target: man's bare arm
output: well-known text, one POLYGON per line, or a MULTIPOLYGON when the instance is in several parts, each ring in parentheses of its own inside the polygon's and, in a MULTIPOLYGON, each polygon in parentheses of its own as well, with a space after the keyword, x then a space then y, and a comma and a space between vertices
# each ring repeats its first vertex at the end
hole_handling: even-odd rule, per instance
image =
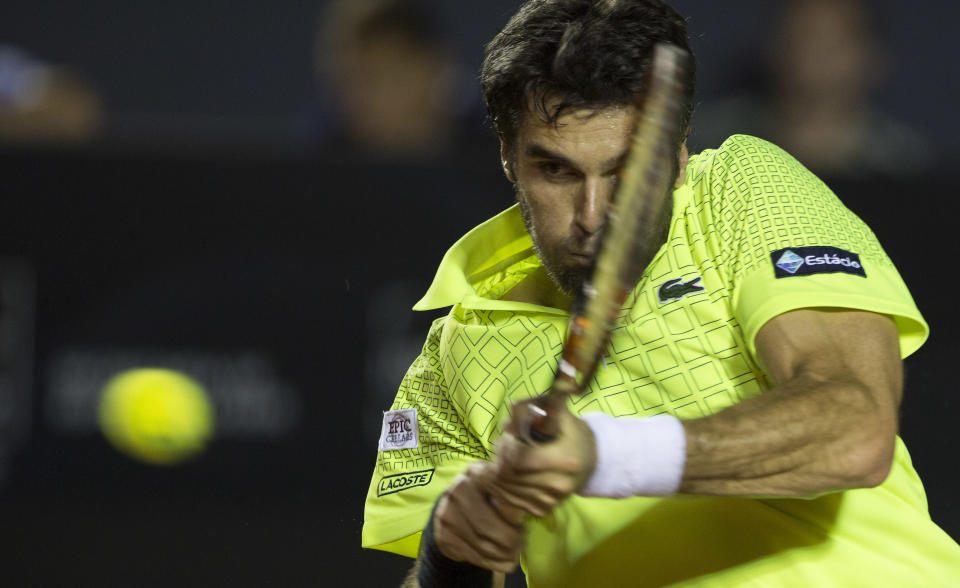
MULTIPOLYGON (((786 312, 768 322, 757 335, 758 356, 775 384, 769 391, 708 417, 683 422, 687 456, 678 492, 694 494, 756 496, 811 496, 834 490, 875 486, 885 479, 891 466, 897 428, 897 413, 902 392, 902 366, 897 329, 891 318, 869 312, 823 309, 786 312)), ((540 517, 547 513, 571 493, 580 490, 594 471, 596 456, 594 448, 595 436, 586 423, 565 411, 558 415, 563 421, 558 438, 549 444, 522 443, 509 425, 498 443, 497 460, 498 478, 492 491, 500 500, 540 517)), ((637 447, 634 455, 642 462, 645 447, 637 447)))
POLYGON ((807 496, 833 490, 874 486, 883 482, 891 467, 897 424, 897 414, 902 392, 902 370, 896 325, 889 317, 862 311, 805 309, 779 315, 762 327, 756 338, 758 357, 776 385, 767 392, 712 416, 684 422, 687 440, 687 461, 680 492, 697 494, 807 496))

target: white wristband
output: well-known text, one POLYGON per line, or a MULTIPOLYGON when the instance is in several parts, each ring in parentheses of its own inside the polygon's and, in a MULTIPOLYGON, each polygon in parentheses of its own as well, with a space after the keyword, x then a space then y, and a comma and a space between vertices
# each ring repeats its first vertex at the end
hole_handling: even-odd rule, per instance
POLYGON ((597 462, 594 470, 585 487, 579 491, 579 495, 591 497, 622 498, 633 496, 670 496, 678 490, 683 476, 686 454, 686 439, 682 421, 671 415, 659 415, 647 418, 617 418, 601 412, 587 414, 582 417, 594 434, 596 442, 597 462))

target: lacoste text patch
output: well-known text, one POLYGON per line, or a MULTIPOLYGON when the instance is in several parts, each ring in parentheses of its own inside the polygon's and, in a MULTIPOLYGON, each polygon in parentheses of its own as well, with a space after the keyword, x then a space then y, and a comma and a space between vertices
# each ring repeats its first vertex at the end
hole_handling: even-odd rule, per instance
POLYGON ((837 248, 826 246, 811 246, 780 249, 771 253, 772 262, 774 266, 776 278, 781 278, 828 273, 846 273, 859 276, 866 277, 866 273, 858 254, 837 248))
POLYGON ((416 409, 403 409, 383 412, 382 430, 379 442, 379 451, 414 448, 418 448, 418 426, 416 409))
POLYGON ((377 486, 377 496, 383 496, 416 487, 428 485, 432 479, 434 473, 434 469, 431 469, 388 476, 381 479, 377 486))

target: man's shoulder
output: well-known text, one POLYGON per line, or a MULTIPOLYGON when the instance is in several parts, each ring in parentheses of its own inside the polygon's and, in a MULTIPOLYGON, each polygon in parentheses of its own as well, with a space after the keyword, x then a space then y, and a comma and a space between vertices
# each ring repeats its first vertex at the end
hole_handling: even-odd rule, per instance
POLYGON ((789 155, 776 145, 762 138, 745 134, 733 134, 715 148, 705 149, 691 156, 688 168, 697 176, 701 175, 712 166, 728 166, 735 163, 746 165, 759 162, 758 157, 762 159, 765 155, 781 158, 789 155))
POLYGON ((736 192, 745 195, 756 191, 757 187, 789 184, 815 184, 819 190, 821 182, 797 160, 777 145, 759 137, 742 134, 733 134, 715 149, 706 149, 690 157, 687 172, 687 183, 694 191, 704 197, 721 197, 719 193, 736 192), (753 191, 746 188, 753 185, 753 191))

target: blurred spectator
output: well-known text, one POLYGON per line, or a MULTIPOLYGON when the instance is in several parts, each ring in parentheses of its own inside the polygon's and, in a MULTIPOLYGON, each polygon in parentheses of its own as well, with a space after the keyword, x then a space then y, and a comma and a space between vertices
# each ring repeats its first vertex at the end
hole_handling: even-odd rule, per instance
POLYGON ((918 173, 930 165, 931 149, 922 136, 874 105, 872 94, 887 78, 891 66, 871 21, 868 4, 860 0, 790 0, 784 8, 782 19, 768 48, 767 71, 757 79, 760 85, 729 100, 702 105, 694 129, 699 147, 716 147, 725 137, 720 134, 732 130, 762 137, 778 144, 815 172, 829 177, 900 176, 918 173))
POLYGON ((88 82, 66 68, 52 66, 42 62, 14 47, 0 45, 0 142, 69 142, 89 139, 97 133, 102 119, 102 103, 97 93, 88 82))
POLYGON ((460 137, 480 130, 482 117, 476 85, 460 84, 463 78, 453 49, 445 40, 430 8, 417 0, 330 0, 320 20, 315 51, 319 82, 325 93, 312 116, 312 128, 323 144, 355 148, 364 153, 390 159, 412 159, 430 157, 446 150, 455 142, 475 140, 477 137, 460 137), (466 98, 468 90, 477 93, 474 105, 466 98))

